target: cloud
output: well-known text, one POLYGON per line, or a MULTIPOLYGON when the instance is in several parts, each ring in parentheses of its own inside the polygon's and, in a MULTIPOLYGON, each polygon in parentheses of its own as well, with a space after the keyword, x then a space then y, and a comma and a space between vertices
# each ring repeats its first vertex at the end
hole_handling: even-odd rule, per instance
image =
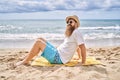
POLYGON ((56 0, 58 1, 52 0, 0 0, 0 13, 20 13, 35 12, 49 11, 60 10, 75 10, 84 11, 99 10, 110 10, 108 11, 115 10, 120 10, 120 0, 56 0))

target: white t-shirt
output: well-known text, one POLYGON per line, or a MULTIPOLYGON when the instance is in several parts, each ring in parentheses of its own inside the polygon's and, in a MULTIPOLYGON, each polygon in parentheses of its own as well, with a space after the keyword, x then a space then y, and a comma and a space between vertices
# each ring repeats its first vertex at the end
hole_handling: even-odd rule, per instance
POLYGON ((60 57, 63 63, 66 63, 70 61, 74 54, 78 46, 79 45, 84 44, 84 40, 78 28, 76 29, 75 29, 70 37, 66 37, 64 41, 57 49, 60 55, 60 57))

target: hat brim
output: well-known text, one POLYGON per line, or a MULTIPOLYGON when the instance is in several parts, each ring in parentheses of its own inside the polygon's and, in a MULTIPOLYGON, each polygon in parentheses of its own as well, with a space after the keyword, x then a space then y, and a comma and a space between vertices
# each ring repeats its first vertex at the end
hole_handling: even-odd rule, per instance
POLYGON ((80 25, 80 24, 79 20, 77 16, 70 16, 66 17, 66 23, 67 23, 69 19, 74 19, 78 24, 79 27, 80 25))

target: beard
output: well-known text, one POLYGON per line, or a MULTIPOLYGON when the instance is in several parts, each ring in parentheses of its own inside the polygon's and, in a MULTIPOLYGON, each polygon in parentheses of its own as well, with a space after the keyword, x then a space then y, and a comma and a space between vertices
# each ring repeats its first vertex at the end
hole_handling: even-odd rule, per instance
POLYGON ((75 25, 71 25, 71 26, 75 28, 75 25))
POLYGON ((71 25, 73 27, 75 27, 75 25, 73 25, 71 23, 67 25, 71 25))

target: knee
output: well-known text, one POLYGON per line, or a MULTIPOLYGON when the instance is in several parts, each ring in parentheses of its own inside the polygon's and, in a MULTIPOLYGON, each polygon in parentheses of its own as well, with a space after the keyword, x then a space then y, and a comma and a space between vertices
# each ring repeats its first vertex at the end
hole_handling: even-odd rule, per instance
POLYGON ((40 38, 36 38, 42 40, 44 39, 42 37, 38 37, 40 38))
POLYGON ((42 38, 37 38, 35 42, 36 44, 45 43, 44 39, 42 38))
POLYGON ((34 45, 40 45, 41 41, 37 39, 36 41, 35 39, 34 45))
POLYGON ((37 38, 38 42, 39 41, 47 42, 46 41, 45 39, 40 37, 41 38, 37 38))

